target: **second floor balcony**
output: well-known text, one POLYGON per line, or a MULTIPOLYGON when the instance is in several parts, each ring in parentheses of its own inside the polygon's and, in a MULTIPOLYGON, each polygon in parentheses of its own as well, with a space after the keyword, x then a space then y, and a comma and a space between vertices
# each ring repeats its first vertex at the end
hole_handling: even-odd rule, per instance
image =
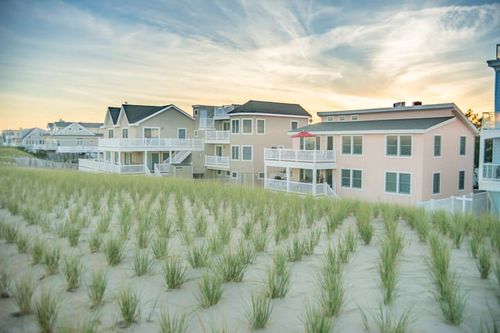
POLYGON ((205 132, 205 143, 214 144, 229 144, 230 142, 230 131, 209 130, 205 132))
POLYGON ((206 155, 205 158, 205 167, 209 168, 210 169, 225 169, 223 170, 229 169, 229 156, 216 156, 206 155))
POLYGON ((130 152, 135 151, 200 151, 204 150, 204 142, 200 139, 189 139, 167 138, 104 138, 98 140, 98 146, 100 151, 106 150, 130 152))
POLYGON ((487 112, 483 113, 482 122, 482 131, 481 135, 484 137, 499 137, 500 135, 500 114, 496 115, 494 112, 490 112, 486 113, 487 112))
POLYGON ((270 166, 299 167, 308 165, 308 167, 315 164, 330 168, 335 168, 336 156, 335 150, 308 150, 286 149, 276 149, 264 148, 264 159, 266 164, 270 166))

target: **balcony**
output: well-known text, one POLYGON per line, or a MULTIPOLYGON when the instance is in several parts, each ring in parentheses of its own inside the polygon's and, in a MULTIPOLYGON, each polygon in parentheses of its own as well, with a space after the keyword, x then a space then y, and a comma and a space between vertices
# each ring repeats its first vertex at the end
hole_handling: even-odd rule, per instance
POLYGON ((300 182, 281 180, 270 179, 266 179, 264 184, 265 188, 271 190, 288 192, 302 194, 310 195, 323 196, 337 197, 335 190, 331 188, 328 184, 324 183, 320 183, 316 184, 300 182))
POLYGON ((209 168, 210 169, 229 169, 229 157, 227 156, 212 156, 206 155, 205 158, 205 167, 209 168))
POLYGON ((214 127, 214 118, 199 118, 199 128, 202 129, 213 129, 214 127))
POLYGON ((232 108, 217 107, 214 111, 214 119, 217 120, 222 120, 229 119, 229 117, 227 114, 228 112, 232 110, 232 108))
POLYGON ((109 173, 130 174, 145 174, 145 168, 143 164, 125 165, 127 164, 116 164, 100 161, 88 159, 79 159, 78 164, 78 168, 80 171, 95 172, 109 173))
POLYGON ((210 130, 205 132, 205 143, 212 144, 229 144, 230 142, 230 131, 229 131, 210 130))
POLYGON ((264 148, 264 155, 265 165, 279 167, 312 168, 336 168, 336 155, 335 150, 306 150, 284 149, 274 149, 264 148))
POLYGON ((98 151, 98 147, 95 145, 90 146, 80 145, 77 145, 73 146, 58 146, 56 152, 59 153, 95 153, 98 151))
POLYGON ((500 164, 484 163, 483 164, 482 163, 483 167, 482 177, 484 180, 493 181, 499 181, 500 183, 500 164))
POLYGON ((134 139, 112 138, 107 138, 98 140, 98 146, 100 151, 107 150, 126 152, 139 151, 200 151, 204 150, 204 142, 200 139, 187 139, 165 138, 138 138, 134 139))
POLYGON ((481 138, 484 139, 499 137, 500 137, 500 114, 496 116, 494 112, 490 112, 488 113, 483 113, 482 124, 481 138))

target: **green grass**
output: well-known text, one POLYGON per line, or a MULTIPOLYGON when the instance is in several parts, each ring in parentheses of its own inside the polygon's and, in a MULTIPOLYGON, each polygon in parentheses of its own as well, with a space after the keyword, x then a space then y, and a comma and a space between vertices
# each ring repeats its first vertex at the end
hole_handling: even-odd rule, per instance
POLYGON ((292 262, 299 261, 301 260, 305 253, 305 245, 303 241, 296 235, 289 243, 286 248, 286 252, 288 257, 288 260, 292 262))
POLYGON ((158 259, 164 259, 167 257, 168 253, 168 239, 167 239, 159 237, 158 238, 154 238, 151 243, 151 249, 155 258, 158 259))
POLYGON ((174 258, 170 258, 166 260, 163 269, 163 274, 164 280, 168 289, 180 289, 187 279, 186 275, 187 271, 187 268, 180 259, 174 258))
POLYGON ((137 250, 132 263, 132 266, 136 276, 141 276, 145 275, 150 272, 153 266, 153 260, 147 250, 137 250))
MULTIPOLYGON (((372 314, 373 320, 378 332, 404 333, 409 331, 409 327, 411 323, 411 311, 409 310, 404 311, 398 318, 393 310, 386 307, 380 306, 378 312, 374 314, 372 314)), ((369 331, 369 325, 366 317, 363 313, 363 319, 366 330, 369 331)))
POLYGON ((139 321, 140 313, 140 298, 134 290, 130 288, 125 288, 119 291, 117 298, 118 305, 123 323, 125 327, 129 327, 133 323, 139 321))
POLYGON ((69 225, 68 229, 67 230, 67 235, 69 244, 71 247, 75 247, 78 246, 79 241, 81 232, 81 226, 77 224, 73 224, 75 225, 69 225))
POLYGON ((16 236, 15 242, 19 253, 23 254, 28 252, 29 246, 29 242, 28 238, 24 233, 18 232, 16 236))
POLYGON ((172 314, 164 309, 163 309, 159 318, 160 333, 186 333, 188 328, 188 317, 184 314, 180 315, 172 314))
POLYGON ((249 326, 252 330, 263 329, 266 325, 273 311, 273 307, 270 299, 263 294, 252 294, 251 298, 250 307, 248 308, 246 313, 249 326))
POLYGON ((196 237, 205 237, 207 232, 208 226, 205 216, 201 213, 200 213, 196 215, 194 223, 194 230, 196 237))
POLYGON ((365 245, 369 245, 373 236, 374 230, 372 219, 372 210, 368 203, 360 206, 356 212, 356 219, 357 223, 358 231, 365 245))
POLYGON ((16 241, 19 230, 18 226, 10 225, 5 225, 3 228, 3 236, 7 244, 10 244, 15 242, 16 241))
POLYGON ((290 269, 287 264, 286 257, 282 253, 278 252, 273 261, 273 265, 267 268, 267 278, 265 282, 265 295, 271 299, 280 298, 284 298, 288 293, 290 289, 290 269))
POLYGON ((102 243, 102 234, 100 231, 96 230, 95 231, 91 233, 89 240, 89 248, 91 253, 96 253, 100 251, 102 243))
POLYGON ((52 333, 54 330, 58 316, 60 306, 59 299, 55 296, 53 292, 47 289, 43 289, 39 298, 35 305, 35 317, 41 332, 44 333, 52 333))
POLYGON ((68 256, 63 259, 62 267, 62 271, 65 277, 67 284, 67 291, 71 291, 79 287, 83 267, 80 260, 78 256, 68 256))
POLYGON ((105 272, 101 271, 94 271, 91 276, 88 286, 87 294, 90 300, 91 308, 94 308, 102 304, 104 297, 105 292, 107 288, 108 281, 105 272))
POLYGON ((11 296, 12 288, 12 284, 13 274, 4 269, 0 269, 0 297, 3 298, 8 298, 11 296))
POLYGON ((200 305, 204 308, 208 308, 218 303, 222 295, 223 290, 222 285, 222 280, 216 274, 205 272, 202 276, 198 282, 198 298, 200 305))
POLYGON ((14 302, 15 302, 19 310, 19 315, 26 315, 31 313, 32 309, 32 297, 35 289, 35 285, 32 278, 29 276, 24 276, 21 280, 17 282, 13 295, 14 302))
POLYGON ((325 316, 322 309, 316 306, 308 304, 305 309, 304 328, 304 333, 330 333, 332 329, 332 321, 330 317, 325 316))
POLYGON ((265 251, 266 249, 268 237, 265 231, 254 231, 254 232, 251 237, 251 240, 254 246, 256 252, 260 253, 265 251))
POLYGON ((200 243, 198 244, 194 244, 189 247, 187 255, 187 260, 191 266, 191 267, 196 268, 198 268, 205 267, 208 263, 210 252, 207 245, 204 243, 200 243))
POLYGON ((124 257, 124 244, 122 240, 115 238, 109 238, 105 243, 103 248, 106 259, 109 265, 114 266, 120 264, 124 257))
POLYGON ((56 273, 59 267, 60 254, 60 250, 58 246, 53 246, 50 248, 46 248, 45 252, 44 253, 44 257, 43 262, 46 268, 47 275, 51 275, 56 273))
POLYGON ((491 250, 486 246, 484 245, 480 247, 477 264, 478 270, 479 270, 481 279, 487 279, 492 269, 492 255, 491 250))
POLYGON ((237 252, 233 252, 228 248, 215 262, 215 271, 221 278, 225 282, 241 282, 243 278, 245 272, 247 268, 247 264, 246 259, 237 252))
POLYGON ((33 158, 34 156, 20 149, 9 147, 0 147, 0 158, 4 158, 21 157, 28 157, 33 158))

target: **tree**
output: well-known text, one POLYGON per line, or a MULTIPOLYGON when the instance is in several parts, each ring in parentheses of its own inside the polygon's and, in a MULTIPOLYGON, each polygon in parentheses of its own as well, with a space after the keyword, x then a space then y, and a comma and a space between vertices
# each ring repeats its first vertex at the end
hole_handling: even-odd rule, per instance
POLYGON ((482 121, 482 116, 480 116, 475 112, 471 109, 470 108, 466 111, 465 115, 477 129, 481 129, 482 121))

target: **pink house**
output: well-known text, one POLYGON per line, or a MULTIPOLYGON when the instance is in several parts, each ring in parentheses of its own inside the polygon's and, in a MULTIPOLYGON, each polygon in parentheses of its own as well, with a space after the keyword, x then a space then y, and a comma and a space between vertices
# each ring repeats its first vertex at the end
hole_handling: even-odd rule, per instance
POLYGON ((290 131, 293 149, 265 149, 265 188, 285 191, 355 198, 372 201, 389 202, 413 205, 420 201, 443 198, 472 192, 474 149, 474 139, 479 133, 454 103, 423 105, 419 102, 414 102, 412 106, 406 106, 402 101, 389 108, 318 112, 321 122, 290 131))

